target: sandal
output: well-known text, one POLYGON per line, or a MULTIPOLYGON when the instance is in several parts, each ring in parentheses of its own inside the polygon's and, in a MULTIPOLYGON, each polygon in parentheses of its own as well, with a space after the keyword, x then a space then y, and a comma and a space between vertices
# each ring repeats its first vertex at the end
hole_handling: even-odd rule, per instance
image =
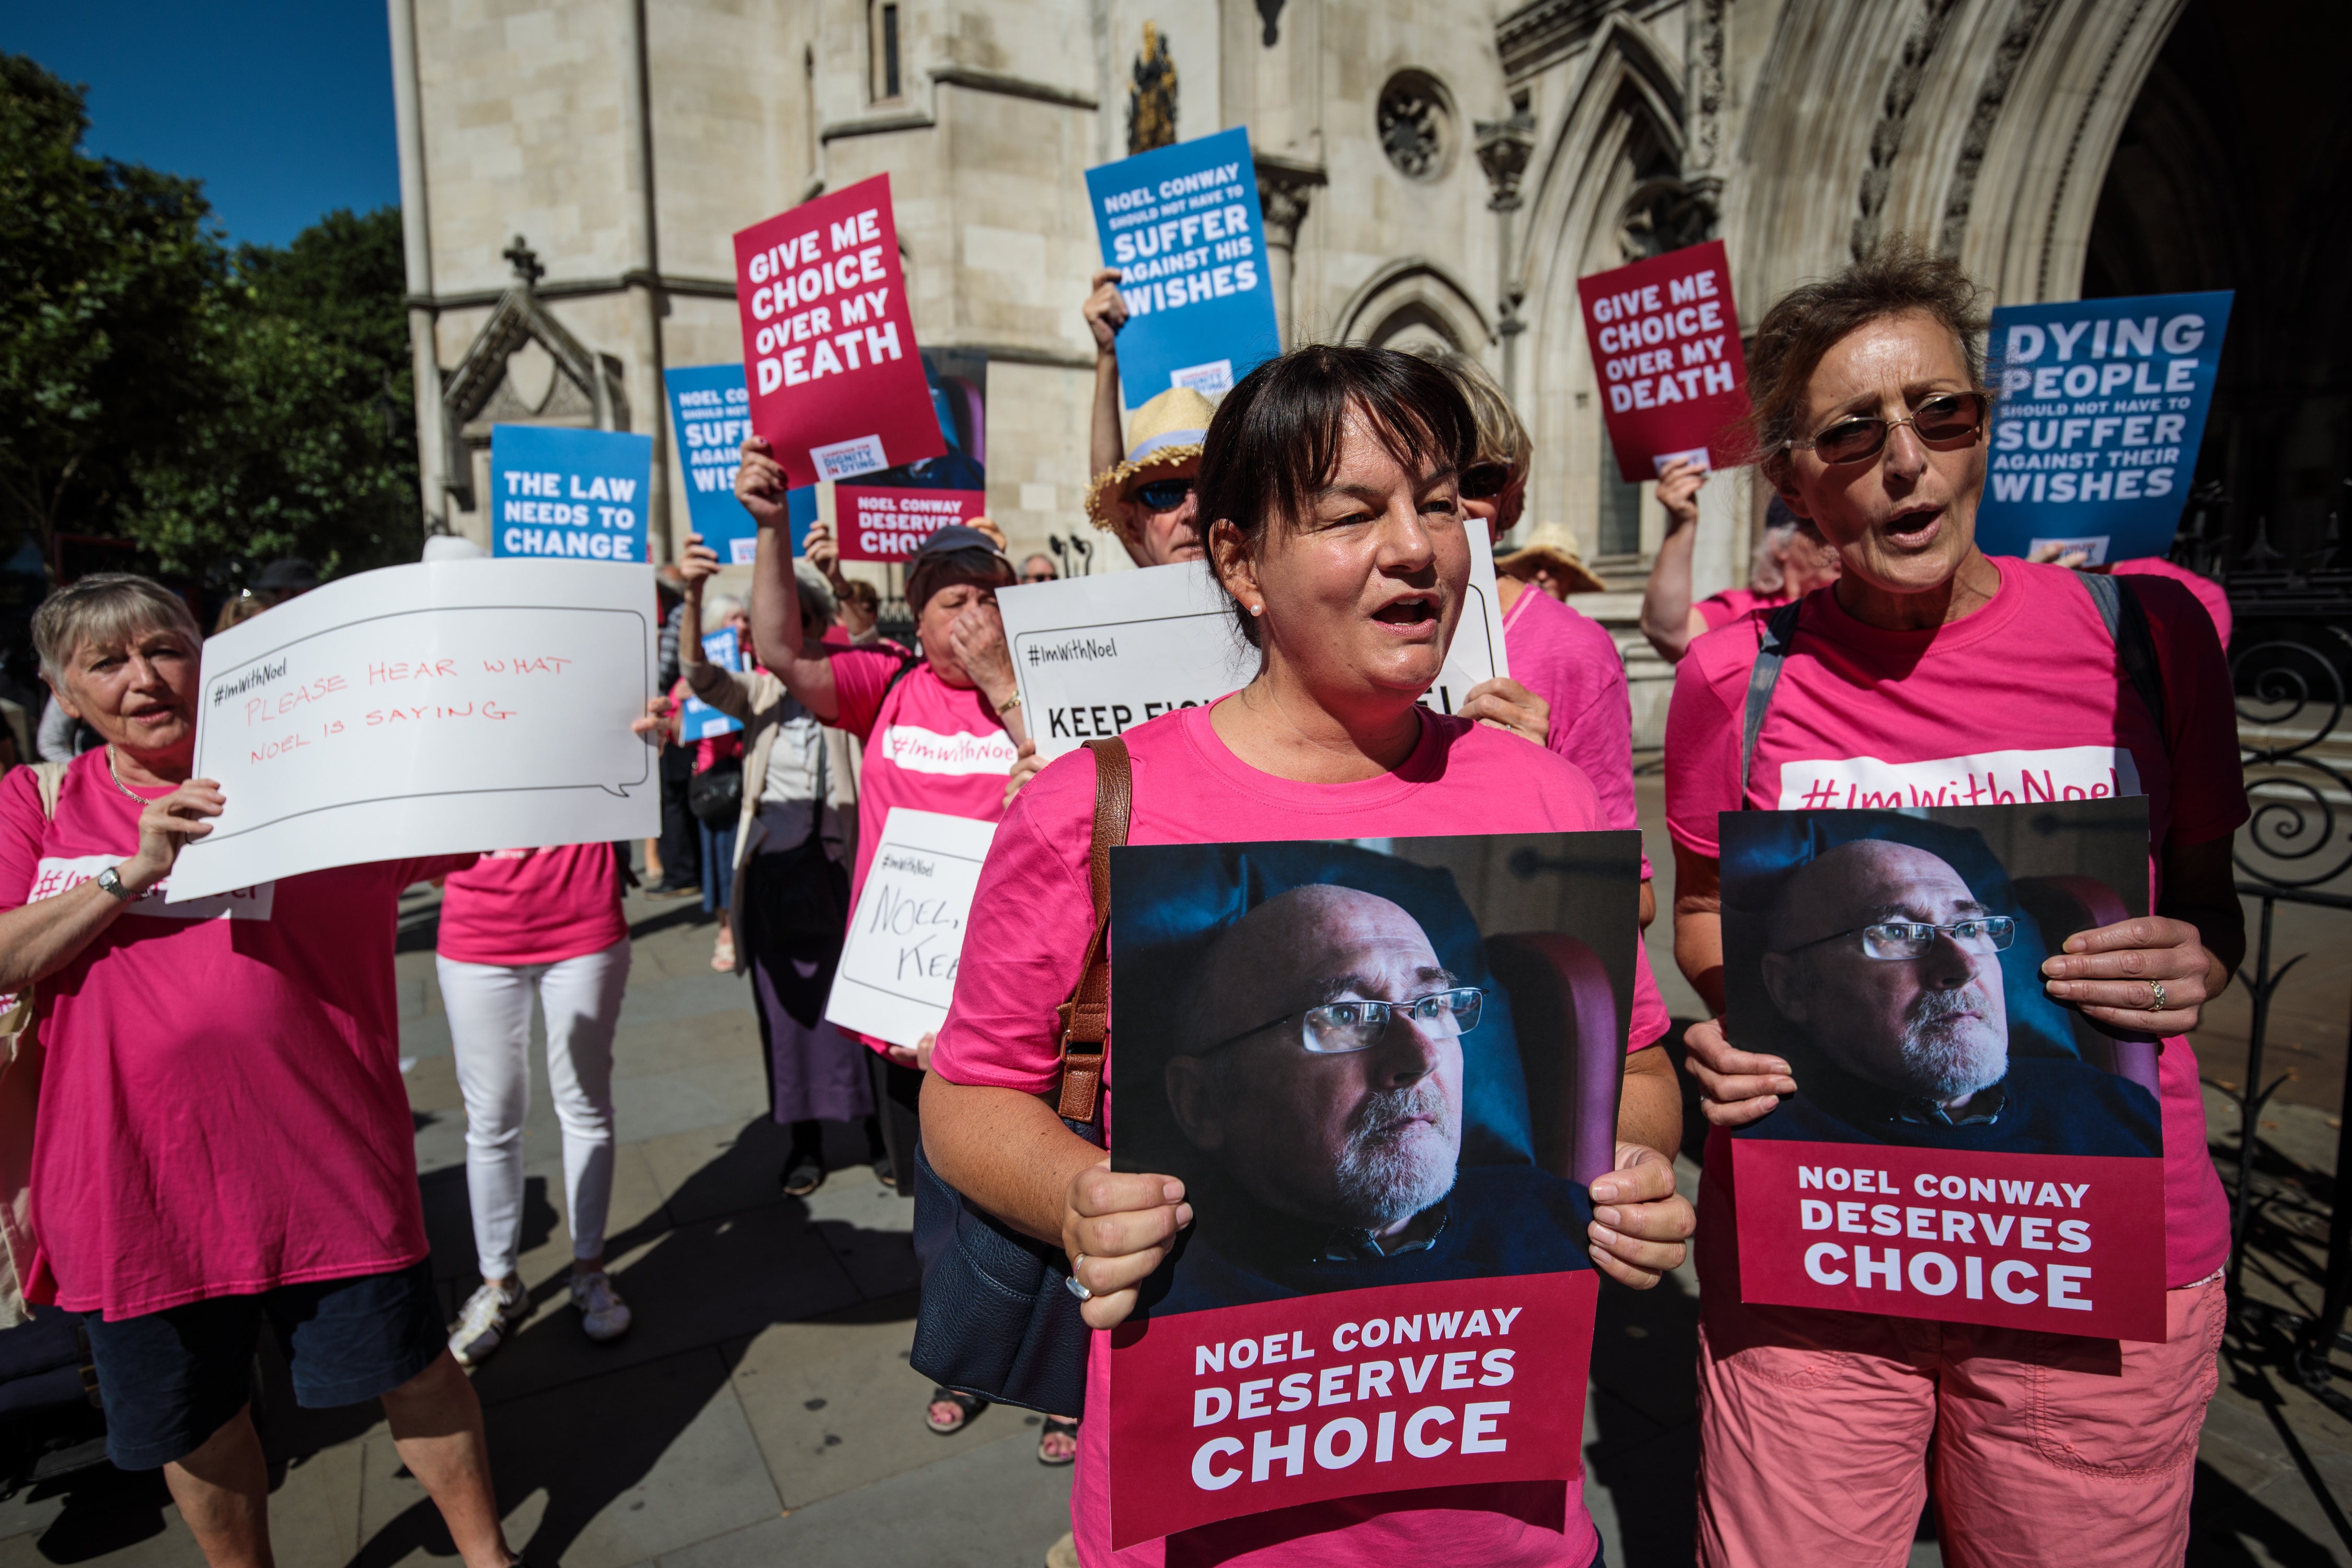
POLYGON ((926 1414, 926 1424, 935 1434, 949 1435, 961 1430, 975 1416, 988 1406, 989 1401, 982 1397, 940 1386, 936 1387, 926 1414), (951 1420, 942 1421, 938 1412, 940 1406, 952 1404, 957 1412, 951 1420))
POLYGON ((1074 1462, 1077 1447, 1078 1420, 1049 1415, 1044 1419, 1036 1454, 1040 1465, 1055 1468, 1069 1466, 1074 1462), (1048 1451, 1048 1443, 1055 1437, 1068 1438, 1068 1450, 1056 1453, 1048 1451))
POLYGON ((897 1185, 894 1162, 886 1154, 875 1158, 872 1163, 872 1170, 878 1183, 885 1187, 895 1189, 897 1185))
POLYGON ((795 1151, 788 1158, 785 1168, 780 1178, 780 1185, 786 1195, 800 1197, 812 1194, 823 1184, 826 1173, 820 1156, 813 1152, 795 1151))

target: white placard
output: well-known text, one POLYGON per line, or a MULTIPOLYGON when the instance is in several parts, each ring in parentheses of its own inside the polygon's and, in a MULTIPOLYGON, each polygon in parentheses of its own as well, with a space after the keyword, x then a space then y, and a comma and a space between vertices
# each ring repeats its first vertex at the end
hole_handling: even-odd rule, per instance
POLYGON ((182 850, 166 897, 175 903, 329 867, 450 853, 656 837, 660 829, 655 753, 629 727, 653 693, 656 630, 652 568, 640 565, 517 558, 441 562, 389 568, 334 581, 208 640, 205 646, 194 775, 217 781, 227 802, 211 834, 182 850))
POLYGON ((946 1018, 976 884, 995 830, 992 823, 895 806, 883 826, 840 958, 825 1014, 827 1021, 894 1044, 914 1047, 924 1034, 936 1032, 946 1018))
MULTIPOLYGON (((1030 734, 1048 760, 1177 708, 1200 705, 1237 689, 1255 676, 1260 658, 1237 631, 1230 601, 1202 562, 1002 588, 998 596, 1030 734)), ((1492 553, 1483 528, 1468 528, 1473 564, 1465 609, 1438 680, 1422 700, 1445 712, 1454 712, 1470 688, 1508 672, 1492 553)))

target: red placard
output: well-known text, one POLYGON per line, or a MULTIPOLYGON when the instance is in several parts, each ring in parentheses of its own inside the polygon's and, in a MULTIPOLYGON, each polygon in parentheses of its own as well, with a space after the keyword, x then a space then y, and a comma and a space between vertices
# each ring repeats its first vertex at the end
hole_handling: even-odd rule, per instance
POLYGON ((986 513, 986 495, 981 490, 886 487, 844 486, 835 489, 836 531, 841 558, 847 561, 906 562, 938 528, 986 513))
POLYGON ((1603 395, 1604 416, 1622 479, 1631 483, 1652 479, 1674 458, 1695 458, 1713 468, 1742 460, 1732 427, 1748 413, 1746 369, 1724 244, 1717 239, 1578 280, 1588 340, 1603 395))
POLYGON ((1323 1500, 1441 1486, 1555 1479, 1574 1485, 1581 1476, 1580 1439, 1598 1276, 1590 1270, 1436 1282, 1336 1292, 1164 1317, 1115 1330, 1110 1367, 1111 1534, 1114 1550, 1223 1519, 1323 1500))
POLYGON ((941 455, 946 449, 929 399, 904 289, 887 175, 883 174, 799 206, 735 234, 737 278, 752 428, 772 445, 793 487, 841 479, 941 455))
POLYGON ((1732 1140, 1742 1299, 1749 1301, 2160 1343, 2166 1338, 2164 1164, 2160 1158, 1956 1152, 1892 1145, 1750 1139, 1732 1140))

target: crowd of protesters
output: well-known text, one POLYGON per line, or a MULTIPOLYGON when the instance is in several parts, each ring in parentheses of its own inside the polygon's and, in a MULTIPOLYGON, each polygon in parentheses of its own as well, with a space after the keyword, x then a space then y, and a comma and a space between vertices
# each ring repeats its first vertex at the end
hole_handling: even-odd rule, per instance
MULTIPOLYGON (((1667 521, 1642 601, 1641 631, 1676 673, 1664 752, 1675 958, 1714 1013, 1683 1041, 1711 1142, 1697 1210, 1675 1190, 1683 1103, 1664 1004, 1639 944, 1613 1170, 1591 1183, 1590 1256, 1618 1282, 1647 1289, 1696 1247, 1700 1275, 1698 1558, 1711 1566, 1901 1558, 1932 1481, 1955 1561, 2138 1564, 2181 1560, 2198 1425, 2214 1384, 2227 1225, 2187 1034, 2242 956, 2229 847, 2246 814, 2224 658, 2227 600, 2167 563, 2124 563, 2161 667, 2162 712, 2135 696, 2076 561, 1988 558, 1974 543, 1990 416, 1977 290, 1956 265, 1897 239, 1771 306, 1750 350, 1752 458, 1771 497, 1746 585, 1693 600, 1703 467, 1673 463, 1654 488, 1667 521), (2042 969, 2049 995, 2101 1023, 2162 1039, 2168 1338, 2091 1353, 2043 1335, 1742 1303, 1727 1137, 1801 1090, 1785 1060, 1750 1051, 1723 1007, 1719 811, 1780 808, 1783 764, 1867 758, 1886 765, 2090 745, 2128 753, 2151 811, 2154 914, 2079 937, 2042 969), (1751 693, 1768 640, 1779 663, 1760 710, 1751 693)), ((26 1096, 0 1212, 14 1289, 87 1323, 116 1464, 158 1468, 212 1563, 267 1562, 267 1468, 248 1406, 247 1362, 264 1321, 281 1337, 303 1405, 382 1401, 402 1460, 436 1502, 468 1568, 508 1564, 479 1410, 467 1375, 513 1335, 533 1300, 518 1263, 534 998, 562 1137, 571 1307, 592 1342, 632 1327, 604 1256, 614 1156, 614 1045, 630 966, 631 846, 537 846, 308 873, 223 899, 163 902, 174 858, 224 806, 192 770, 201 631, 182 599, 142 577, 102 574, 54 592, 33 623, 50 708, 0 784, 0 988, 30 1000, 0 1099, 26 1096), (392 942, 402 891, 441 883, 436 964, 467 1117, 467 1179, 480 1282, 447 1323, 432 1285, 399 1051, 392 942)), ((1106 1342, 1193 1217, 1181 1182, 1119 1172, 1055 1111, 1065 1063, 1057 1006, 1079 981, 1095 921, 1087 858, 1097 784, 1087 752, 1045 763, 1031 741, 996 595, 1059 575, 983 519, 938 529, 906 564, 903 647, 821 521, 792 558, 783 468, 759 438, 745 443, 735 492, 759 526, 748 602, 717 592, 718 557, 691 534, 667 576, 657 693, 636 728, 662 751, 663 831, 644 851, 650 896, 699 896, 717 926, 711 967, 746 976, 789 1195, 827 1181, 826 1128, 862 1133, 874 1178, 911 1195, 918 1155, 979 1209, 1066 1254, 1095 1342, 1082 1409, 1045 1420, 1037 1457, 1076 1468, 1065 1561, 1133 1568, 1179 1560, 1168 1542, 1110 1547, 1106 1342), (911 1047, 829 1023, 824 1006, 883 821, 899 805, 995 824, 946 1024, 911 1047), (735 723, 709 738, 680 728, 689 699, 735 723), (743 655, 730 669, 705 650, 724 631, 743 655)), ((1618 645, 1568 600, 1601 584, 1556 524, 1522 530, 1535 445, 1500 385, 1465 354, 1307 346, 1263 363, 1217 403, 1182 387, 1121 410, 1117 274, 1099 274, 1081 312, 1097 348, 1086 512, 1140 567, 1197 562, 1221 586, 1258 668, 1239 692, 1129 728, 1130 844, 1637 828, 1630 700, 1618 645), (1475 542, 1500 552, 1496 594, 1510 669, 1444 715, 1422 704, 1465 607, 1475 542)), ((1262 1563, 1593 1564, 1599 1539, 1576 1488, 1557 1484, 1375 1495, 1245 1517, 1218 1531, 1214 1556, 1262 1563)), ((220 631, 317 584, 301 563, 280 563, 222 610, 220 631)), ((922 1419, 945 1434, 983 1413, 980 1395, 935 1388, 922 1419)), ((1657 913, 1644 861, 1639 920, 1657 913)))

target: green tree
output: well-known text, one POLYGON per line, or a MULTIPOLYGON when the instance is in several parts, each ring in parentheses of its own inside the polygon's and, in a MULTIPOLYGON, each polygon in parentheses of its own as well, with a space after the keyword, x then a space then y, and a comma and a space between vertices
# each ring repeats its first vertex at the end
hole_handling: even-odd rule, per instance
POLYGON ((127 519, 130 531, 166 570, 224 583, 278 555, 306 555, 330 575, 415 559, 422 541, 415 484, 416 465, 399 214, 389 207, 364 216, 333 212, 283 247, 240 247, 229 279, 209 303, 204 347, 219 389, 216 401, 195 417, 182 445, 142 460, 135 468, 141 500, 127 519))
POLYGON ((23 57, 0 54, 0 519, 32 535, 48 559, 60 531, 120 535, 126 509, 136 502, 131 469, 146 457, 173 448, 215 391, 211 356, 203 351, 212 299, 227 276, 226 257, 204 223, 209 212, 195 182, 84 154, 79 145, 87 126, 83 93, 23 57))

